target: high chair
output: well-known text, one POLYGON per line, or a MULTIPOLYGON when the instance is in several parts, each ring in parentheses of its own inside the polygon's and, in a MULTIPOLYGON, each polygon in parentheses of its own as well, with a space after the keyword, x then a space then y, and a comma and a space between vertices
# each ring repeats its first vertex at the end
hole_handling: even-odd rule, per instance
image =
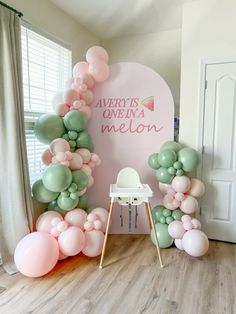
POLYGON ((116 202, 123 206, 129 206, 129 223, 131 216, 131 206, 134 205, 136 206, 142 204, 140 203, 145 203, 146 211, 149 223, 149 227, 153 229, 157 252, 161 268, 165 267, 164 266, 162 260, 155 226, 150 205, 149 198, 153 196, 153 193, 148 184, 141 184, 139 176, 136 170, 132 168, 123 168, 118 174, 116 184, 110 184, 110 191, 109 195, 111 199, 109 210, 108 222, 106 228, 105 235, 99 268, 101 269, 103 267, 103 263, 106 247, 109 229, 112 213, 113 208, 113 204, 116 202))

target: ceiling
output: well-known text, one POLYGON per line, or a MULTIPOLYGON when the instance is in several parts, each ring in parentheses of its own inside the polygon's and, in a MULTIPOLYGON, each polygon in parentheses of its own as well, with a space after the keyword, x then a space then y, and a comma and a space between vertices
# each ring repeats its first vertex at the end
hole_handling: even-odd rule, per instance
POLYGON ((182 4, 194 0, 49 0, 54 4, 71 16, 92 33, 100 39, 104 40, 116 37, 120 37, 134 35, 138 35, 168 30, 181 27, 182 15, 182 4))

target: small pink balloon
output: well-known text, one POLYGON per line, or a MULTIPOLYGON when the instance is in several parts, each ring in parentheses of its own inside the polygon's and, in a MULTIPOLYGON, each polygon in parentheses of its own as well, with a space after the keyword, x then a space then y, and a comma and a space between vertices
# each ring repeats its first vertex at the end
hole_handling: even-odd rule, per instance
POLYGON ((175 239, 175 241, 174 241, 177 248, 181 250, 185 250, 184 249, 182 245, 182 239, 175 239))
POLYGON ((51 153, 49 149, 47 149, 42 153, 41 158, 42 162, 46 165, 50 165, 52 163, 52 159, 53 155, 51 153))
POLYGON ((87 163, 89 162, 91 158, 91 154, 89 150, 84 148, 80 148, 75 151, 77 153, 82 157, 83 163, 87 163))
POLYGON ((76 208, 66 213, 64 220, 71 226, 75 226, 83 230, 84 223, 86 222, 87 218, 87 213, 82 209, 76 208))
POLYGON ((178 192, 176 193, 175 193, 174 197, 177 201, 182 202, 184 200, 185 196, 183 193, 179 192, 178 192))
POLYGON ((195 218, 193 218, 192 220, 191 218, 191 222, 192 224, 194 229, 199 229, 200 231, 201 227, 201 224, 199 220, 195 218))
POLYGON ((80 93, 82 101, 83 99, 87 105, 90 105, 92 103, 93 99, 93 92, 91 90, 87 90, 85 91, 80 93))
POLYGON ((106 209, 102 208, 96 208, 92 210, 91 213, 94 213, 102 223, 102 229, 100 229, 104 232, 105 232, 108 218, 108 211, 106 209))
POLYGON ((173 210, 177 208, 178 208, 180 203, 173 198, 174 197, 168 194, 166 194, 163 199, 163 203, 164 207, 168 208, 167 209, 173 210))
POLYGON ((78 109, 82 107, 83 106, 81 102, 82 101, 77 100, 73 102, 73 109, 78 109))
POLYGON ((46 232, 50 233, 52 226, 52 224, 51 223, 54 218, 58 218, 62 221, 63 219, 61 215, 58 212, 54 211, 47 211, 39 216, 36 222, 36 230, 39 231, 46 232))
POLYGON ((171 187, 167 190, 167 194, 173 196, 174 197, 176 193, 171 187))
POLYGON ((85 62, 81 61, 83 62, 78 62, 73 68, 73 77, 76 78, 84 74, 88 73, 88 68, 89 66, 87 62, 85 62))
POLYGON ((65 167, 69 167, 70 164, 69 161, 64 161, 60 162, 61 164, 67 166, 65 167))
POLYGON ((56 227, 57 229, 60 233, 66 231, 68 227, 68 223, 66 221, 62 221, 58 223, 56 227))
POLYGON ((195 257, 199 257, 205 254, 208 250, 209 246, 209 242, 207 237, 201 230, 193 229, 191 230, 186 232, 183 237, 182 242, 183 247, 186 252, 187 253, 192 256, 195 257))
POLYGON ((96 162, 100 160, 99 156, 97 154, 93 153, 91 155, 91 161, 96 163, 96 162))
POLYGON ((92 89, 93 88, 95 84, 94 80, 90 74, 86 73, 80 76, 80 77, 82 81, 82 82, 86 84, 88 88, 92 89))
POLYGON ((89 215, 88 213, 87 220, 87 221, 91 222, 95 222, 93 221, 97 220, 98 217, 95 215, 97 214, 91 213, 89 215))
POLYGON ((96 220, 92 223, 94 224, 94 229, 97 230, 101 230, 102 228, 102 222, 100 220, 96 220))
POLYGON ((181 218, 181 220, 184 224, 184 222, 191 221, 191 216, 187 215, 183 215, 181 218))
POLYGON ((78 109, 78 111, 83 113, 87 121, 91 118, 92 112, 92 111, 89 106, 85 105, 78 109))
POLYGON ((89 66, 89 72, 95 80, 95 81, 99 82, 103 82, 104 81, 109 77, 110 71, 109 67, 105 62, 101 61, 97 61, 93 63, 90 63, 89 66))
POLYGON ((56 227, 53 227, 50 232, 51 235, 56 238, 60 235, 60 231, 58 231, 56 227))
POLYGON ((85 92, 87 89, 87 85, 83 83, 84 84, 79 85, 79 89, 81 92, 85 92))
POLYGON ((80 95, 79 94, 76 90, 72 89, 67 89, 69 90, 65 90, 63 96, 64 103, 69 104, 73 104, 73 102, 80 99, 80 95))
POLYGON ((92 169, 94 169, 96 165, 94 162, 90 161, 89 163, 88 161, 88 166, 92 169))
POLYGON ((60 251, 65 255, 69 256, 73 256, 78 254, 83 248, 85 244, 85 237, 83 231, 79 228, 74 226, 70 226, 67 230, 61 233, 58 238, 58 243, 60 251))
POLYGON ((172 222, 168 225, 168 232, 171 237, 175 239, 182 239, 183 236, 185 232, 185 229, 183 227, 183 223, 180 221, 177 220, 172 222))
POLYGON ((85 164, 84 163, 80 169, 82 171, 89 177, 91 176, 92 172, 91 168, 87 165, 85 164))
POLYGON ((193 229, 193 225, 192 225, 191 221, 187 221, 183 223, 183 226, 186 231, 192 230, 193 229))
POLYGON ((58 244, 55 238, 51 234, 44 232, 34 232, 25 236, 17 245, 14 254, 14 258, 15 264, 18 270, 24 275, 30 277, 40 277, 46 274, 53 269, 57 262, 59 257, 59 249, 58 244))
POLYGON ((93 63, 95 61, 100 60, 106 63, 108 63, 108 59, 109 59, 107 51, 102 47, 100 46, 94 46, 90 48, 89 48, 86 54, 86 59, 88 63, 93 63))
POLYGON ((172 181, 171 184, 171 185, 175 192, 185 193, 186 192, 190 189, 191 185, 191 183, 190 179, 186 176, 175 176, 172 181))
POLYGON ((87 188, 88 188, 92 187, 94 183, 94 179, 93 176, 90 176, 88 182, 87 188))
POLYGON ((58 114, 59 116, 64 117, 66 114, 70 109, 70 108, 67 104, 61 103, 54 105, 54 107, 53 108, 57 116, 58 114))
POLYGON ((169 184, 167 184, 159 182, 159 189, 162 194, 166 194, 167 192, 171 187, 171 185, 169 184))
POLYGON ((70 147, 69 143, 64 139, 62 138, 58 138, 54 140, 53 140, 50 145, 50 150, 53 155, 56 155, 57 152, 63 152, 70 151, 70 147))
POLYGON ((180 206, 181 202, 175 199, 174 199, 172 203, 173 205, 173 207, 178 208, 180 206))
POLYGON ((89 231, 93 230, 94 229, 94 225, 93 222, 86 221, 84 224, 84 230, 89 231))
POLYGON ((86 231, 85 233, 85 236, 86 240, 85 245, 82 251, 83 254, 89 257, 95 257, 101 254, 103 246, 104 239, 104 235, 102 231, 98 230, 94 230, 90 231, 86 231))
POLYGON ((191 178, 191 187, 188 191, 188 194, 194 197, 202 197, 204 195, 205 191, 205 186, 202 181, 199 180, 194 178, 191 178))
POLYGON ((54 227, 56 227, 58 223, 62 221, 59 217, 56 217, 51 220, 51 225, 54 227))
POLYGON ((72 153, 69 151, 64 152, 66 153, 67 159, 69 161, 71 161, 73 157, 72 153))
POLYGON ((187 195, 185 199, 182 202, 180 206, 180 208, 183 212, 187 214, 191 214, 195 213, 198 209, 198 204, 197 200, 193 197, 189 195, 187 195))
POLYGON ((70 161, 69 166, 71 170, 77 170, 81 168, 83 164, 83 162, 82 158, 79 154, 75 153, 72 153, 72 159, 70 161))
POLYGON ((67 160, 67 156, 65 152, 57 152, 55 156, 56 158, 59 162, 66 161, 67 160))

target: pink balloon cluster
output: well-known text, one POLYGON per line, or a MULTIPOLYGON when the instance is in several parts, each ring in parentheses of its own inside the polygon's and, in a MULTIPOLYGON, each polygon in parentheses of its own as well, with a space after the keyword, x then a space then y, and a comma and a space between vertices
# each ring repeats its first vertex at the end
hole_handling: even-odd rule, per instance
POLYGON ((201 230, 201 225, 200 221, 195 218, 192 218, 188 215, 183 215, 180 222, 177 220, 170 223, 168 227, 168 232, 173 239, 174 237, 176 247, 186 252, 190 255, 195 257, 199 257, 205 254, 209 247, 209 242, 207 236, 201 230))
POLYGON ((58 212, 50 211, 44 213, 38 217, 36 224, 36 230, 38 231, 27 235, 17 245, 14 256, 16 266, 21 273, 30 277, 37 277, 42 276, 49 272, 56 264, 58 260, 62 260, 70 256, 74 256, 82 252, 85 256, 94 257, 100 255, 102 250, 104 238, 104 232, 106 227, 108 216, 108 212, 103 208, 94 208, 89 215, 82 209, 76 208, 66 213, 64 219, 58 212))
POLYGON ((188 214, 192 214, 196 212, 198 208, 198 202, 196 197, 200 197, 205 193, 205 188, 203 182, 199 180, 194 178, 190 178, 186 176, 175 176, 171 183, 167 184, 159 183, 159 188, 162 193, 166 194, 163 199, 163 205, 168 209, 173 210, 179 207, 184 213, 188 214))

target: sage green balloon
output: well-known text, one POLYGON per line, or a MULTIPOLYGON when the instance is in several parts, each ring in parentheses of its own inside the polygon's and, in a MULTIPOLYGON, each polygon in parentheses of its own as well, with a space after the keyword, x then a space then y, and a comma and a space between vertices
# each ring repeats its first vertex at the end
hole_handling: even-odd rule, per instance
POLYGON ((183 165, 182 169, 187 172, 193 171, 197 166, 199 162, 199 156, 196 150, 195 150, 191 148, 182 148, 178 153, 178 161, 180 161, 183 165))
MULTIPOLYGON (((155 225, 157 233, 157 236, 160 248, 166 248, 170 247, 173 243, 174 242, 173 238, 171 238, 168 232, 168 225, 166 224, 159 223, 155 224, 155 225)), ((156 244, 153 229, 151 231, 151 240, 155 246, 156 244)))
POLYGON ((177 159, 177 153, 176 155, 175 151, 169 149, 165 149, 161 151, 158 156, 158 160, 159 164, 163 167, 168 167, 166 168, 173 166, 174 163, 177 159))
POLYGON ((72 110, 67 113, 66 114, 64 117, 64 124, 68 131, 75 131, 79 132, 85 129, 86 127, 86 122, 84 114, 76 110, 72 110))
POLYGON ((174 220, 179 220, 180 221, 182 216, 185 214, 179 209, 176 209, 172 211, 172 216, 174 220))
POLYGON ((78 196, 74 199, 73 199, 70 197, 66 197, 60 194, 60 195, 57 199, 57 203, 59 207, 60 208, 65 211, 68 211, 73 209, 76 208, 77 205, 79 201, 79 197, 78 196))
POLYGON ((164 183, 168 183, 172 181, 170 180, 172 180, 174 176, 170 174, 169 173, 167 168, 163 167, 159 168, 156 172, 156 177, 159 182, 164 183))
POLYGON ((164 150, 165 149, 169 149, 175 151, 177 153, 182 147, 182 145, 181 144, 174 141, 168 141, 166 142, 161 146, 160 151, 164 150))
POLYGON ((154 153, 150 155, 148 159, 148 164, 152 169, 156 170, 161 167, 161 166, 158 161, 158 154, 156 153, 154 153))
POLYGON ((170 210, 166 208, 162 211, 164 212, 162 213, 164 217, 168 217, 171 216, 172 213, 171 210, 170 210))
POLYGON ((79 203, 77 204, 77 208, 84 209, 85 211, 88 207, 88 198, 87 194, 83 194, 83 195, 79 197, 79 203))
POLYGON ((48 167, 45 170, 43 174, 42 179, 44 186, 49 190, 55 192, 61 192, 67 189, 68 188, 72 181, 72 174, 68 167, 64 165, 60 164, 53 164, 48 167))
POLYGON ((171 217, 166 217, 166 222, 168 225, 175 220, 171 217))
POLYGON ((152 210, 152 213, 155 221, 158 222, 160 221, 160 219, 163 215, 163 210, 165 210, 165 207, 160 205, 155 206, 152 210))
POLYGON ((38 201, 42 203, 48 203, 52 201, 58 197, 59 193, 57 192, 53 192, 49 190, 46 188, 45 187, 42 180, 41 179, 34 182, 34 183, 32 187, 32 193, 34 198, 38 201))
POLYGON ((83 190, 87 187, 88 183, 88 177, 83 171, 79 170, 74 170, 76 171, 72 171, 72 182, 76 184, 77 186, 77 191, 79 192, 83 190))
POLYGON ((65 214, 65 211, 60 208, 57 203, 57 200, 56 200, 52 201, 52 202, 48 204, 48 211, 55 211, 61 214, 65 214))
POLYGON ((57 138, 61 138, 66 131, 62 118, 54 114, 45 114, 40 116, 37 120, 35 124, 34 130, 36 138, 41 142, 45 144, 49 144, 52 141, 57 138))
POLYGON ((87 148, 91 153, 94 149, 94 148, 90 134, 86 131, 83 131, 78 133, 78 136, 76 141, 77 147, 82 148, 87 148))

